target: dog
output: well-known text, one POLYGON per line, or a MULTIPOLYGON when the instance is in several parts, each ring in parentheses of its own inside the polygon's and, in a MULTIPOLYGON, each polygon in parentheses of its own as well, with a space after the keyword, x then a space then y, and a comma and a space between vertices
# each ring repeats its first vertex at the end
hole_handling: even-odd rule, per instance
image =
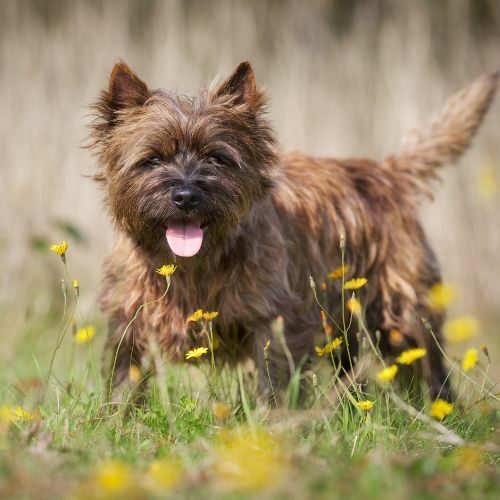
MULTIPOLYGON (((453 96, 432 120, 408 135, 399 151, 383 160, 314 158, 300 153, 282 154, 267 115, 267 94, 258 86, 250 63, 243 62, 225 79, 216 79, 196 97, 181 96, 160 88, 153 90, 122 61, 112 69, 108 87, 95 102, 90 145, 100 165, 95 177, 104 189, 106 206, 116 228, 116 240, 104 266, 105 280, 100 302, 110 322, 106 352, 112 353, 113 367, 108 373, 115 387, 128 380, 131 363, 141 368, 153 341, 171 362, 184 360, 187 351, 202 344, 199 323, 187 320, 196 309, 219 312, 212 325, 219 343, 214 357, 230 362, 251 358, 257 367, 260 390, 264 393, 286 386, 295 368, 311 366, 316 336, 323 329, 316 283, 322 283, 331 271, 346 263, 344 280, 328 280, 321 291, 326 312, 339 324, 342 314, 349 316, 342 284, 353 278, 365 277, 368 283, 357 291, 367 331, 377 334, 380 351, 389 361, 406 348, 422 346, 428 354, 414 365, 427 384, 432 398, 452 398, 442 353, 421 321, 423 317, 439 342, 445 314, 432 308, 428 291, 441 280, 439 267, 417 215, 422 201, 432 195, 431 186, 441 166, 455 161, 467 149, 494 97, 499 73, 483 76, 453 96), (165 278, 154 271, 168 262, 177 265, 166 297, 158 300, 165 291, 165 278), (282 317, 283 343, 278 342, 272 328, 277 317, 282 317), (398 332, 396 342, 390 332, 398 332)), ((333 333, 346 341, 338 351, 344 372, 352 369, 357 358, 347 353, 346 344, 356 353, 359 328, 354 320, 345 330, 333 333)))

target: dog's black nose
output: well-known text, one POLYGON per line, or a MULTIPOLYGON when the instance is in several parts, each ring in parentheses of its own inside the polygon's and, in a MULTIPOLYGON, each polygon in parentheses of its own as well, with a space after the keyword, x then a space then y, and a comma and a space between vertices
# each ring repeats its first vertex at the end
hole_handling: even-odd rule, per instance
POLYGON ((200 193, 196 190, 189 187, 175 188, 172 193, 172 199, 175 205, 180 209, 186 211, 192 210, 199 204, 200 200, 200 193))

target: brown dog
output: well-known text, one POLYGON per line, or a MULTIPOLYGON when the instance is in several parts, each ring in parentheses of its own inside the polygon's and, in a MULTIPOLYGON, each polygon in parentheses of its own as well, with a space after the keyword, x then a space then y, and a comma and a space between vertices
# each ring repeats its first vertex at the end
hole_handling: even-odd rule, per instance
MULTIPOLYGON (((272 338, 271 325, 278 315, 284 317, 285 354, 273 339, 268 359, 271 381, 281 388, 291 373, 282 373, 284 355, 291 354, 285 366, 306 363, 313 353, 314 338, 321 330, 321 315, 310 285, 310 275, 317 284, 340 265, 340 242, 345 240, 346 279, 365 276, 369 282, 358 293, 369 332, 381 331, 380 346, 384 355, 391 358, 407 347, 420 345, 428 350, 421 367, 433 397, 450 395, 441 353, 420 319, 427 318, 439 338, 444 315, 431 309, 427 290, 440 280, 439 267, 416 215, 422 198, 430 195, 430 183, 437 175, 437 167, 456 160, 467 148, 494 96, 499 74, 482 77, 453 97, 436 117, 409 137, 399 152, 380 163, 365 159, 340 160, 315 158, 300 154, 282 154, 277 148, 274 132, 266 118, 266 95, 257 87, 251 65, 244 61, 224 81, 212 84, 193 99, 160 89, 152 90, 123 63, 115 65, 108 85, 95 106, 97 117, 92 129, 92 145, 102 166, 96 178, 104 185, 107 207, 118 231, 114 248, 105 265, 105 285, 101 303, 110 323, 108 348, 117 356, 113 372, 115 385, 127 379, 130 363, 140 364, 153 338, 170 360, 182 360, 187 350, 200 345, 199 324, 186 320, 197 308, 220 312, 213 325, 220 343, 215 356, 229 361, 249 357, 256 362, 262 389, 267 389, 268 380, 264 363, 264 344, 272 338), (140 305, 158 299, 165 290, 165 279, 154 271, 162 264, 175 262, 177 266, 167 298, 146 306, 129 326, 140 305), (389 332, 396 328, 401 334, 398 342, 391 342, 389 332)), ((332 317, 340 318, 342 286, 339 281, 330 281, 323 294, 332 317)), ((347 332, 350 349, 356 351, 355 325, 347 332)), ((346 370, 351 368, 344 344, 341 358, 346 370)))

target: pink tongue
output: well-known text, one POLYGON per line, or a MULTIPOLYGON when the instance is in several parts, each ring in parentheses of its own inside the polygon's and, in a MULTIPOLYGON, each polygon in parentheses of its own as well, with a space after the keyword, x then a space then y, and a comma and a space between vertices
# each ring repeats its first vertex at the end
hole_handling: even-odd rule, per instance
POLYGON ((171 249, 176 255, 184 257, 190 257, 195 255, 200 249, 203 238, 203 230, 198 226, 192 223, 177 223, 169 226, 166 231, 166 238, 171 249))

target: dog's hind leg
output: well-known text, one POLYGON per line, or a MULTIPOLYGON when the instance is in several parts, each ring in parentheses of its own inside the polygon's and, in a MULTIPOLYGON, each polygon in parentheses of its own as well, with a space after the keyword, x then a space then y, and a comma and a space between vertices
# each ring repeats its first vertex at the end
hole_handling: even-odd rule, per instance
POLYGON ((440 398, 450 401, 454 400, 450 382, 450 372, 446 369, 443 352, 443 340, 441 334, 441 329, 445 317, 441 314, 437 314, 431 311, 426 311, 422 316, 423 335, 426 351, 427 349, 427 361, 424 365, 424 378, 428 385, 432 400, 440 398))

